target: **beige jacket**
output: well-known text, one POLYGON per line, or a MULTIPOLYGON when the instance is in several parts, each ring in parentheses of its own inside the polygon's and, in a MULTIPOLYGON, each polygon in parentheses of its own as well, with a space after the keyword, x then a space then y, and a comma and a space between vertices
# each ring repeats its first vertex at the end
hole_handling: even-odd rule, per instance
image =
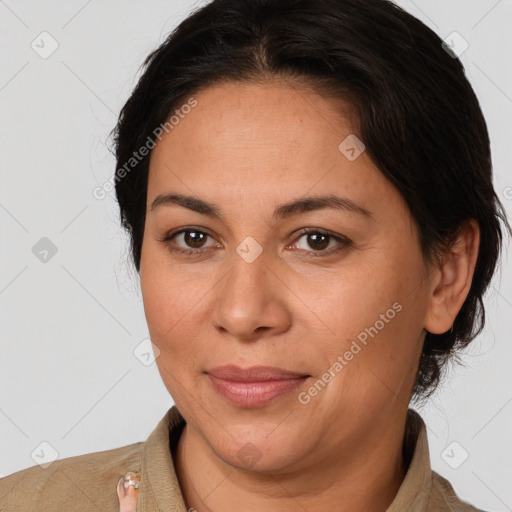
MULTIPOLYGON (((174 469, 170 444, 174 448, 185 423, 176 407, 172 407, 162 419, 146 441, 115 449, 57 460, 45 469, 35 466, 15 473, 0 480, 0 512, 84 512, 88 511, 119 512, 119 503, 116 490, 119 479, 128 472, 132 471, 140 474, 140 486, 136 512, 187 512, 174 469)), ((393 502, 386 512, 484 512, 460 500, 447 480, 431 470, 425 423, 416 411, 408 409, 404 450, 407 455, 412 458, 405 478, 393 502)))

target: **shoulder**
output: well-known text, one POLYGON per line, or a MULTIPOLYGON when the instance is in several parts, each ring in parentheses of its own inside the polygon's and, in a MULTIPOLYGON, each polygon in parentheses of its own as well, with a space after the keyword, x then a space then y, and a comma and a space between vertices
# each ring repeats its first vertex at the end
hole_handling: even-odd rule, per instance
POLYGON ((44 469, 38 465, 22 470, 0 479, 0 509, 4 512, 67 511, 99 510, 103 512, 118 511, 119 504, 115 489, 120 477, 129 471, 140 471, 140 452, 144 443, 140 442, 119 448, 56 460, 44 469))
POLYGON ((427 510, 438 511, 445 510, 451 512, 486 512, 481 509, 477 508, 462 500, 458 497, 449 481, 434 471, 432 471, 432 488, 428 505, 427 510))

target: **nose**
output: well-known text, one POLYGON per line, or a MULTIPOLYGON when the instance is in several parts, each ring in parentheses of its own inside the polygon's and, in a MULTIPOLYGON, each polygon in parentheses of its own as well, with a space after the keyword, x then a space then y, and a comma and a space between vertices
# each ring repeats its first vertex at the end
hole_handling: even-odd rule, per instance
POLYGON ((219 330, 229 334, 233 337, 242 341, 253 341, 285 332, 290 327, 292 317, 288 302, 291 292, 271 267, 264 254, 260 254, 254 261, 248 262, 235 253, 232 259, 232 266, 228 273, 214 289, 213 304, 211 319, 213 325, 219 330))

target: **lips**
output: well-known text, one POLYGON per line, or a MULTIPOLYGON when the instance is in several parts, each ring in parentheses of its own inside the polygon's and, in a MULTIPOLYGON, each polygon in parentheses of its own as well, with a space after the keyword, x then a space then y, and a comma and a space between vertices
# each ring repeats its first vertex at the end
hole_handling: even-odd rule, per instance
POLYGON ((257 366, 244 369, 232 365, 212 368, 206 372, 213 386, 214 390, 224 398, 234 405, 247 408, 263 406, 301 386, 310 375, 307 375, 275 367, 257 366))

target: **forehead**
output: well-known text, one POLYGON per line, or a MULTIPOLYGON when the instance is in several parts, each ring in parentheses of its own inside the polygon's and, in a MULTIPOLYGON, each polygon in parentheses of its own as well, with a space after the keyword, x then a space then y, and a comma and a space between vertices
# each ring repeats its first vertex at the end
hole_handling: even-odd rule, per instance
POLYGON ((312 149, 312 144, 319 148, 330 144, 336 150, 341 134, 354 132, 348 117, 353 111, 352 106, 340 100, 336 101, 324 98, 307 88, 276 80, 260 84, 241 82, 225 82, 206 88, 193 96, 197 104, 188 114, 180 116, 179 120, 174 115, 174 122, 178 121, 172 130, 176 144, 185 144, 184 150, 194 143, 201 152, 204 148, 212 152, 220 145, 223 154, 228 150, 235 151, 239 148, 250 148, 263 154, 278 155, 293 148, 293 153, 299 155, 312 149))
POLYGON ((192 96, 198 104, 186 114, 182 114, 169 133, 165 133, 152 152, 148 188, 148 206, 157 195, 169 191, 190 195, 196 195, 218 204, 232 203, 238 199, 262 203, 267 199, 274 202, 310 194, 336 193, 358 201, 391 193, 391 186, 364 151, 355 159, 348 159, 344 149, 356 135, 349 119, 350 105, 324 98, 310 90, 279 82, 265 84, 235 83, 227 82, 210 87, 192 96))

